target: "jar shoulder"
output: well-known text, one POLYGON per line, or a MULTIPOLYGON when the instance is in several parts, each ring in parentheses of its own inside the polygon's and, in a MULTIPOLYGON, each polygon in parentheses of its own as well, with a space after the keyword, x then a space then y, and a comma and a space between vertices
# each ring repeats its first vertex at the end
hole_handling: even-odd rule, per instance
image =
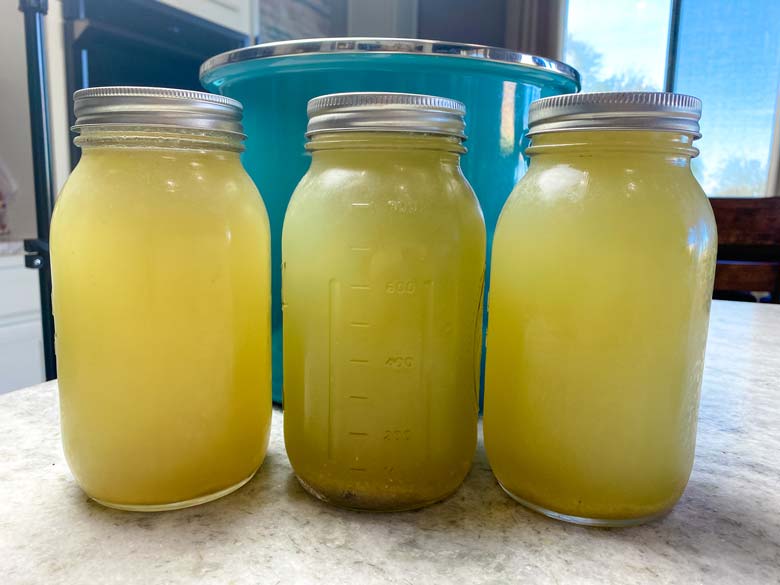
POLYGON ((169 152, 145 153, 140 157, 118 152, 100 156, 83 156, 66 181, 57 198, 52 219, 52 239, 57 239, 61 229, 71 231, 74 227, 88 228, 97 224, 112 225, 117 229, 134 229, 141 233, 148 227, 168 222, 169 227, 175 223, 183 228, 188 225, 207 226, 210 219, 215 229, 222 229, 227 221, 235 230, 243 226, 249 229, 269 230, 268 216, 262 199, 256 187, 237 157, 222 160, 169 152))
POLYGON ((601 215, 603 222, 619 216, 622 222, 632 217, 641 222, 643 212, 647 211, 654 215, 666 213, 688 221, 704 222, 714 230, 715 226, 714 217, 708 198, 688 166, 665 167, 661 165, 632 166, 625 164, 599 164, 586 161, 577 164, 563 162, 555 164, 531 165, 528 171, 516 185, 509 197, 502 213, 506 217, 521 216, 530 212, 543 213, 557 213, 567 208, 574 209, 581 215, 601 215), (624 212, 620 215, 607 211, 624 212))
POLYGON ((257 188, 238 158, 231 153, 224 157, 177 151, 162 151, 137 153, 127 152, 117 151, 83 156, 66 181, 57 200, 110 198, 123 193, 133 193, 136 199, 162 197, 174 198, 178 196, 219 198, 227 204, 234 198, 249 197, 263 205, 257 188))
POLYGON ((479 212, 479 204, 473 189, 459 169, 444 171, 434 169, 398 169, 389 173, 387 169, 329 168, 319 168, 311 167, 298 184, 292 196, 288 213, 315 207, 336 209, 344 205, 367 203, 374 207, 399 207, 394 202, 414 202, 415 208, 448 208, 452 210, 469 210, 479 212))
POLYGON ((284 222, 283 237, 291 238, 305 230, 307 241, 312 242, 314 238, 336 239, 345 234, 344 230, 369 229, 389 236, 394 232, 404 232, 405 238, 430 239, 439 237, 448 242, 468 237, 484 248, 485 226, 480 206, 472 188, 461 173, 431 173, 423 175, 404 173, 391 174, 331 169, 310 169, 299 183, 288 205, 284 222))

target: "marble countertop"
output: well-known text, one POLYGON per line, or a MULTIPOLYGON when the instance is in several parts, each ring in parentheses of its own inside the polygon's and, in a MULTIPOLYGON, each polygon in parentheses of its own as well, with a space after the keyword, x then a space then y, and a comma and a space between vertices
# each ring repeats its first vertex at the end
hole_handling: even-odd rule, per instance
POLYGON ((350 512, 327 506, 308 496, 295 480, 283 449, 281 412, 274 411, 271 443, 266 461, 254 479, 238 492, 210 504, 175 512, 144 514, 114 511, 90 502, 75 484, 61 454, 55 382, 0 396, 0 580, 3 584, 170 583, 226 584, 357 583, 559 584, 780 584, 780 306, 716 302, 713 309, 702 398, 696 461, 689 485, 678 506, 667 517, 647 525, 624 529, 594 529, 563 524, 528 511, 504 495, 493 478, 480 443, 471 473, 459 491, 448 500, 420 511, 391 514, 350 512))

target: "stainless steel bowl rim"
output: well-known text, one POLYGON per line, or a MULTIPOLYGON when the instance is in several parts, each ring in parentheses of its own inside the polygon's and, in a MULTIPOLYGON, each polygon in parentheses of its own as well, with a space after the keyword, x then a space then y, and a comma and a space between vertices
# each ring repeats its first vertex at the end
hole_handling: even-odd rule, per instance
POLYGON ((449 57, 472 59, 516 66, 523 68, 548 72, 562 77, 580 87, 580 75, 574 68, 560 61, 497 47, 473 44, 420 39, 373 37, 336 37, 328 38, 300 39, 265 43, 237 49, 222 53, 208 59, 200 66, 200 77, 201 81, 210 72, 225 65, 268 58, 299 55, 351 53, 387 53, 449 57))

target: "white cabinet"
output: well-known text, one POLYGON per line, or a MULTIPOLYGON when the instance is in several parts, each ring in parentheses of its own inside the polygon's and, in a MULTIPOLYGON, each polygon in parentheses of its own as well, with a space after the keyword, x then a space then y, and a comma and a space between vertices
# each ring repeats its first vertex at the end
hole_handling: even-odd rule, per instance
POLYGON ((225 27, 252 36, 252 23, 253 17, 252 0, 158 0, 163 3, 225 27))
POLYGON ((36 384, 45 380, 38 281, 38 272, 24 267, 24 257, 20 255, 0 256, 0 393, 36 384))

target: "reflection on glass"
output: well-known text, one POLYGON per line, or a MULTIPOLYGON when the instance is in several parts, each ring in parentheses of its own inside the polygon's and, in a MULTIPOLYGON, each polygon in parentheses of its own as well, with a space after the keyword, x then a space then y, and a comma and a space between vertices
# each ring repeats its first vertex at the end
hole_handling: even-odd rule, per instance
POLYGON ((515 139, 515 114, 516 110, 515 106, 516 86, 516 82, 504 81, 501 109, 500 136, 500 147, 502 154, 506 155, 514 153, 515 139))

